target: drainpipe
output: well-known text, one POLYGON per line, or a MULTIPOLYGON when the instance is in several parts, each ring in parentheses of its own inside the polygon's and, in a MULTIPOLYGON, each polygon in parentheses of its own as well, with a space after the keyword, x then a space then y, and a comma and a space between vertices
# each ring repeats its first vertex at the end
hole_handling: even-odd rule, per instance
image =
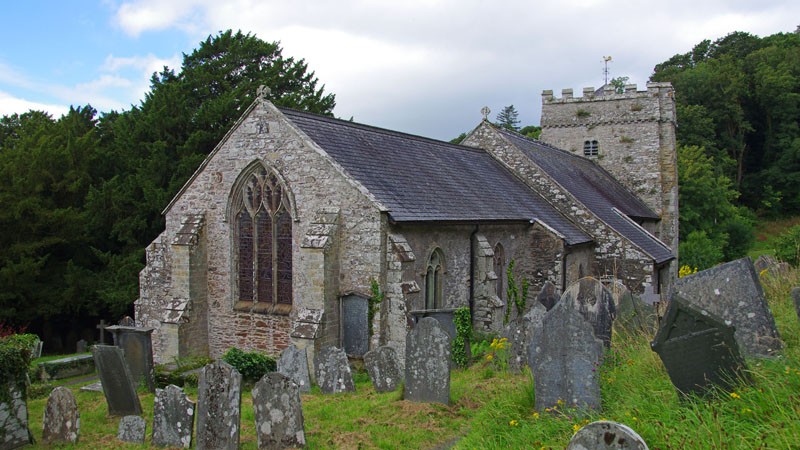
POLYGON ((572 247, 565 243, 564 244, 564 253, 562 259, 561 286, 562 284, 561 293, 565 292, 566 288, 567 274, 567 263, 568 255, 572 252, 572 247))
POLYGON ((474 240, 477 233, 479 229, 479 225, 476 224, 470 236, 469 242, 470 246, 470 260, 469 264, 470 270, 469 293, 468 297, 468 301, 470 313, 470 317, 473 318, 473 326, 474 324, 474 290, 475 264, 474 259, 475 255, 474 240))

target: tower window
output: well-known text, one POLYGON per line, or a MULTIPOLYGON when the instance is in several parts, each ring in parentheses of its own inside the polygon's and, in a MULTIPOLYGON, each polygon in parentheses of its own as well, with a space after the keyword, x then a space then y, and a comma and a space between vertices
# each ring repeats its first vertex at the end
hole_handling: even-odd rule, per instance
POLYGON ((584 156, 598 156, 598 141, 596 140, 592 140, 590 141, 588 140, 584 142, 584 156))

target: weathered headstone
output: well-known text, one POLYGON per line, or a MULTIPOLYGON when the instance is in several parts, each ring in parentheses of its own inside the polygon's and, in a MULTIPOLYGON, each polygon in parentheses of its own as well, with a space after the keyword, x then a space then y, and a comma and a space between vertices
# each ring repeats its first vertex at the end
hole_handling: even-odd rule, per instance
POLYGON ((87 352, 88 348, 88 344, 86 340, 82 339, 81 339, 77 341, 76 346, 76 353, 83 353, 87 352))
POLYGON ((404 378, 399 366, 397 354, 395 349, 389 346, 381 346, 365 354, 364 359, 364 364, 369 375, 376 392, 390 392, 396 390, 404 378))
POLYGON ((342 392, 355 391, 355 387, 352 376, 352 372, 346 355, 343 349, 335 347, 325 347, 315 356, 316 376, 316 380, 323 394, 329 394, 342 392))
POLYGON ((7 385, 4 383, 0 383, 0 389, 8 389, 9 400, 0 402, 0 428, 3 432, 0 436, 0 449, 4 450, 9 449, 14 449, 28 444, 32 442, 31 434, 28 428, 28 420, 27 405, 22 390, 15 385, 7 385))
POLYGON ((745 375, 746 364, 740 355, 734 336, 734 329, 712 314, 696 309, 679 295, 674 295, 669 304, 666 315, 651 346, 661 359, 674 386, 683 394, 695 393, 703 395, 716 386, 726 389, 736 384, 737 378, 742 379, 745 375))
POLYGON ((546 281, 536 298, 536 301, 545 307, 547 311, 553 308, 559 300, 561 296, 559 292, 557 287, 551 281, 546 281))
POLYGON ((419 402, 437 402, 449 405, 450 395, 450 362, 451 356, 450 337, 442 328, 436 318, 426 317, 419 320, 415 327, 409 331, 406 337, 405 372, 404 399, 419 402))
POLYGON ((298 349, 295 345, 291 345, 283 350, 277 363, 277 372, 285 375, 292 379, 298 386, 301 393, 305 393, 310 392, 311 383, 310 380, 307 355, 306 349, 298 349))
POLYGON ((596 337, 602 341, 606 347, 610 347, 613 322, 616 312, 613 297, 610 291, 603 286, 601 282, 591 277, 586 277, 578 280, 569 286, 563 294, 559 304, 571 307, 582 315, 592 326, 596 337))
POLYGON ((616 306, 616 316, 613 327, 619 332, 627 334, 638 333, 643 332, 651 336, 656 332, 658 319, 655 307, 642 301, 639 297, 634 295, 625 286, 617 287, 617 291, 614 295, 616 306))
POLYGON ((178 386, 169 385, 164 389, 156 389, 154 404, 154 413, 151 444, 156 446, 189 448, 191 445, 195 411, 195 405, 178 386))
POLYGON ((80 428, 79 413, 76 400, 71 390, 60 386, 52 390, 48 398, 43 418, 43 427, 42 440, 44 444, 61 443, 75 443, 78 441, 80 428))
POLYGON ((502 331, 501 336, 508 339, 508 361, 509 371, 518 372, 528 365, 528 358, 529 348, 533 335, 534 330, 541 327, 543 318, 547 311, 545 306, 539 302, 535 302, 531 309, 524 316, 516 318, 508 323, 502 331))
POLYGON ((265 375, 255 386, 252 391, 258 447, 264 449, 295 448, 305 446, 304 422, 300 395, 297 384, 287 376, 276 372, 272 372, 265 375))
POLYGON ((239 444, 241 404, 241 386, 242 376, 236 369, 223 361, 206 365, 201 372, 198 385, 196 448, 213 450, 232 449, 237 449, 239 444))
POLYGON ((141 416, 135 415, 124 416, 120 421, 118 428, 117 439, 123 442, 140 443, 138 444, 144 443, 146 432, 146 422, 141 416))
POLYGON ((796 313, 798 317, 798 320, 800 320, 800 287, 794 287, 791 291, 791 297, 792 297, 795 308, 796 313))
POLYGON ((341 298, 341 322, 342 340, 343 348, 348 356, 362 357, 369 349, 369 330, 368 317, 369 303, 367 298, 359 295, 351 294, 341 298))
POLYGON ((135 385, 143 384, 151 392, 155 390, 154 375, 153 350, 151 336, 155 328, 138 328, 126 326, 109 326, 105 330, 112 332, 115 346, 122 348, 134 381, 135 385))
POLYGON ((131 317, 126 315, 120 320, 118 324, 119 326, 128 327, 135 327, 135 320, 131 317))
POLYGON ((115 416, 140 415, 142 411, 140 403, 130 371, 124 357, 123 351, 119 347, 102 345, 96 345, 91 348, 97 372, 103 387, 103 391, 106 398, 109 410, 109 414, 115 416))
POLYGON ((604 350, 603 342, 595 336, 592 325, 576 310, 566 304, 562 298, 561 302, 545 314, 541 328, 535 330, 529 352, 528 361, 534 377, 535 399, 535 409, 542 411, 564 401, 568 407, 599 410, 601 406, 599 379, 599 370, 604 350))
POLYGON ((761 284, 749 256, 741 259, 730 262, 678 279, 675 284, 675 291, 696 309, 707 312, 721 319, 726 324, 734 327, 737 344, 741 353, 749 357, 764 357, 773 355, 783 347, 772 313, 767 304, 761 284))
POLYGON ((33 344, 31 350, 31 359, 41 358, 41 355, 43 347, 43 343, 41 340, 37 338, 37 339, 33 344))
POLYGON ((645 442, 636 432, 626 425, 615 422, 602 420, 590 423, 580 429, 572 438, 567 446, 567 450, 607 450, 615 449, 648 450, 648 447, 645 442))

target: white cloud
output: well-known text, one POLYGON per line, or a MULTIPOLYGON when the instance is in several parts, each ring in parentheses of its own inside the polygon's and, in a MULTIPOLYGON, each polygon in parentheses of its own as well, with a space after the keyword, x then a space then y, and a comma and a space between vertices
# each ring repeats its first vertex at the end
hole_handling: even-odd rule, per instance
POLYGON ((37 102, 15 97, 5 92, 0 91, 0 116, 11 115, 15 113, 21 114, 31 110, 42 111, 46 112, 57 118, 69 111, 69 108, 63 105, 53 104, 48 104, 37 102))

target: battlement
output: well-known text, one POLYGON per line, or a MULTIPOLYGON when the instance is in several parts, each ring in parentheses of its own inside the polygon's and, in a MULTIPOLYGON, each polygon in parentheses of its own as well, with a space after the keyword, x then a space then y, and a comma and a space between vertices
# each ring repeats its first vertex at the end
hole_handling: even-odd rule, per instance
POLYGON ((552 90, 543 90, 542 95, 542 100, 543 104, 552 103, 564 103, 594 101, 603 100, 638 99, 650 97, 672 97, 674 90, 671 84, 667 82, 648 82, 646 85, 646 90, 638 90, 637 84, 625 84, 623 93, 617 93, 614 86, 606 85, 599 89, 592 87, 583 87, 582 97, 574 97, 572 88, 566 88, 562 90, 560 98, 555 97, 552 90))

